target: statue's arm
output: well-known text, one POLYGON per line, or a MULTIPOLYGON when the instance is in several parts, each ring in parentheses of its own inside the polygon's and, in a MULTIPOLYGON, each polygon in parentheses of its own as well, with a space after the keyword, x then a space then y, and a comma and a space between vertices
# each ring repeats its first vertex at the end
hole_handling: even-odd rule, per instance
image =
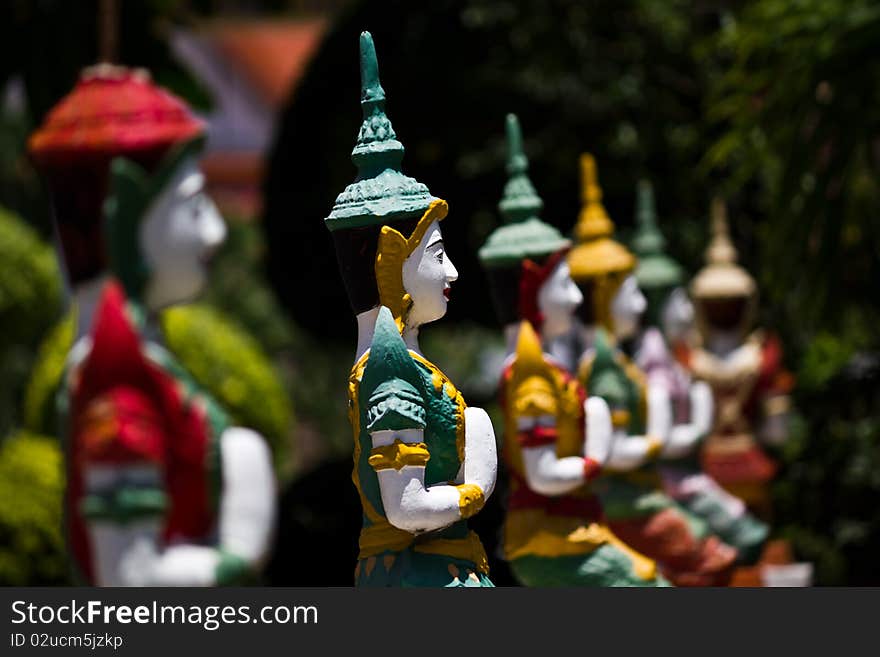
POLYGON ((276 505, 275 481, 270 451, 263 438, 252 430, 240 427, 232 427, 223 432, 220 442, 220 454, 223 475, 219 514, 219 541, 217 547, 188 544, 173 545, 162 551, 154 567, 152 585, 165 586, 210 586, 238 581, 243 574, 256 571, 268 553, 275 519, 276 505))
POLYGON ((584 456, 558 457, 556 449, 557 431, 556 426, 555 403, 546 408, 547 400, 533 400, 529 403, 520 402, 520 408, 532 410, 532 415, 523 414, 517 417, 517 438, 521 447, 525 477, 528 487, 541 495, 554 496, 564 495, 578 488, 598 474, 607 457, 611 430, 610 416, 607 405, 603 400, 593 397, 585 401, 586 429, 584 456), (533 414, 543 409, 546 413, 541 415, 533 414))
POLYGON ((632 470, 655 458, 659 455, 670 432, 672 419, 669 395, 663 387, 649 384, 647 394, 648 415, 647 420, 647 431, 645 435, 628 435, 622 430, 615 431, 610 454, 606 467, 611 470, 620 471, 632 470))
POLYGON ((482 508, 485 498, 482 490, 478 485, 466 483, 461 485, 443 484, 427 486, 425 482, 425 470, 430 454, 423 440, 423 428, 406 428, 397 430, 385 429, 371 432, 373 449, 368 461, 377 474, 382 501, 387 519, 394 526, 415 534, 438 529, 449 525, 462 518, 469 517, 482 508))
POLYGON ((491 495, 495 487, 498 467, 497 450, 494 428, 488 415, 482 408, 472 407, 467 407, 464 412, 465 416, 465 452, 463 466, 463 483, 478 486, 486 499, 491 495))
POLYGON ((670 458, 680 458, 692 452, 696 445, 711 431, 714 406, 711 390, 706 382, 698 381, 690 385, 689 394, 691 414, 689 423, 678 424, 671 427, 668 438, 661 451, 662 456, 670 458))

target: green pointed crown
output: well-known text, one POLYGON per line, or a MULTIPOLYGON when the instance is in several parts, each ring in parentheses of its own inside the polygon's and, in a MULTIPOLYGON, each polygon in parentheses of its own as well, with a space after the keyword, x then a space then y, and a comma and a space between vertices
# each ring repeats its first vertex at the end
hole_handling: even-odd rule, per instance
POLYGON ((197 154, 204 144, 204 138, 200 137, 175 147, 164 157, 155 173, 151 174, 138 164, 124 157, 117 157, 111 163, 108 195, 104 203, 104 216, 109 268, 112 273, 122 284, 129 299, 139 302, 149 276, 149 268, 144 259, 140 244, 139 229, 141 220, 158 194, 170 183, 182 163, 188 158, 197 154))
POLYGON ((636 211, 637 231, 632 243, 633 249, 639 257, 639 262, 635 272, 640 287, 646 290, 671 287, 681 285, 684 279, 684 273, 682 267, 665 253, 666 242, 657 224, 653 190, 651 183, 645 179, 638 182, 636 211))
POLYGON ((425 397, 421 391, 423 383, 417 368, 402 338, 390 310, 381 305, 377 318, 369 355, 360 386, 360 396, 367 400, 367 431, 396 430, 408 428, 424 428, 426 421, 425 397))
POLYGON ((402 174, 401 167, 404 150, 385 112, 385 93, 380 82, 375 48, 370 32, 362 32, 360 37, 361 97, 363 120, 351 158, 358 170, 357 177, 337 198, 330 214, 324 221, 330 231, 382 224, 424 214, 433 199, 426 185, 402 174))
POLYGON ((572 244, 557 229, 539 219, 538 215, 543 207, 543 201, 537 194, 527 174, 528 160, 523 151, 521 131, 517 117, 509 113, 506 118, 506 127, 508 154, 506 169, 509 176, 498 208, 506 224, 491 233, 483 247, 479 251, 479 257, 484 266, 491 268, 513 265, 527 258, 536 258, 549 255, 572 244))

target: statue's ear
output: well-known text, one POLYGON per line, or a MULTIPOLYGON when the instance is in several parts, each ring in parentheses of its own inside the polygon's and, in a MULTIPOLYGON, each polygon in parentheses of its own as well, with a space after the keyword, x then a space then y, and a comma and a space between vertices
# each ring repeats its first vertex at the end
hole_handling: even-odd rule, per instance
POLYGON ((104 214, 106 245, 111 273, 122 283, 128 296, 133 299, 139 299, 148 276, 148 271, 139 243, 139 224, 150 202, 148 191, 150 177, 138 164, 122 157, 113 159, 110 168, 110 176, 108 192, 104 205, 104 214))

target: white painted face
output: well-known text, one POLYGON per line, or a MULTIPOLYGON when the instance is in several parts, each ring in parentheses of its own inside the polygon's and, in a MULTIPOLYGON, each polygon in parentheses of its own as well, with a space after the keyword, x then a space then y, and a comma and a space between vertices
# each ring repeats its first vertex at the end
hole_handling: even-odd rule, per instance
POLYGON ((199 170, 196 157, 184 161, 167 186, 152 203, 140 225, 140 238, 142 251, 151 275, 147 288, 146 301, 149 308, 153 310, 192 299, 204 288, 207 278, 207 260, 226 237, 226 227, 215 205, 204 191, 204 176, 199 170))
POLYGON ((544 319, 542 330, 544 337, 554 337, 566 334, 570 331, 573 325, 573 318, 575 310, 583 301, 583 295, 571 277, 569 265, 563 258, 556 266, 548 278, 542 285, 538 293, 538 307, 544 319))
POLYGON ((695 319, 694 307, 685 289, 681 287, 677 287, 671 292, 662 309, 661 314, 662 329, 668 340, 673 341, 679 340, 686 336, 693 326, 695 319))
POLYGON ((404 289, 412 299, 412 305, 407 320, 407 326, 417 327, 442 318, 446 312, 451 288, 450 284, 458 278, 458 273, 445 252, 438 221, 434 221, 429 227, 422 241, 412 254, 404 261, 402 273, 404 289))
POLYGON ((620 339, 625 339, 634 336, 639 327, 639 319, 646 309, 647 302, 639 287, 635 275, 630 275, 623 282, 612 300, 611 311, 616 337, 620 339))

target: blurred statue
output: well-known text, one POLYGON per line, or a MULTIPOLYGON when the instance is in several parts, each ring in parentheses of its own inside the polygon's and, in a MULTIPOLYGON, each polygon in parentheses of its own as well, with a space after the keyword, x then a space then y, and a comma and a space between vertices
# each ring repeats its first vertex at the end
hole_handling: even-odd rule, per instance
POLYGON ((400 173, 403 149, 384 111, 385 94, 380 82, 372 35, 365 31, 360 38, 361 94, 363 121, 351 159, 358 169, 357 179, 340 194, 325 222, 332 235, 344 284, 358 325, 358 343, 349 381, 350 418, 354 439, 354 482, 362 503, 363 519, 355 577, 358 586, 490 586, 487 558, 477 534, 468 529, 466 519, 479 512, 494 489, 497 465, 494 431, 485 411, 468 407, 452 382, 422 354, 418 338, 421 325, 443 318, 457 272, 445 251, 439 222, 447 215, 447 202, 433 197, 425 185, 400 173))
POLYGON ((789 394, 793 380, 782 364, 782 352, 779 340, 765 331, 752 329, 757 305, 757 290, 753 277, 736 263, 737 253, 729 237, 725 207, 721 199, 714 199, 712 209, 712 239, 706 253, 707 265, 696 275, 691 284, 697 328, 697 344, 683 354, 686 365, 694 376, 707 382, 712 388, 716 405, 715 422, 703 452, 703 469, 731 492, 744 500, 762 517, 770 518, 769 484, 778 466, 760 444, 780 446, 788 436, 789 394))
POLYGON ((587 397, 584 389, 560 360, 549 352, 553 347, 564 349, 573 327, 574 311, 584 298, 570 276, 566 258, 571 242, 537 216, 543 205, 527 175, 528 161, 522 149, 522 139, 517 119, 513 114, 507 116, 508 179, 499 208, 505 223, 491 234, 478 254, 486 270, 498 316, 504 326, 508 353, 499 390, 505 425, 503 456, 511 479, 504 533, 504 553, 518 581, 529 586, 654 586, 664 584, 653 561, 628 548, 609 529, 591 485, 610 456, 612 428, 607 404, 600 397, 587 397))
POLYGON ((78 304, 78 338, 67 358, 60 403, 67 458, 66 514, 69 543, 80 577, 95 585, 204 586, 251 581, 267 552, 274 522, 274 476, 269 450, 259 433, 233 425, 225 412, 162 345, 156 318, 159 309, 189 300, 205 286, 207 257, 225 237, 225 225, 205 192, 197 158, 203 144, 202 127, 183 102, 151 84, 148 73, 103 65, 85 71, 74 91, 60 102, 31 140, 32 153, 47 175, 66 264, 78 304), (96 179, 82 178, 82 167, 96 179))
POLYGON ((648 301, 635 351, 635 363, 646 375, 648 384, 664 388, 670 398, 673 436, 658 465, 666 493, 707 524, 724 542, 737 548, 741 563, 752 563, 757 559, 768 534, 768 527, 748 513, 743 502, 726 491, 708 475, 702 472, 699 461, 699 447, 712 428, 713 410, 712 391, 704 381, 693 380, 674 357, 671 345, 685 345, 693 323, 693 307, 683 286, 684 272, 680 265, 665 253, 665 240, 657 225, 652 186, 648 181, 640 181, 638 188, 636 215, 638 229, 632 243, 639 260, 635 276, 648 301))
MULTIPOLYGON (((707 264, 691 282, 691 295, 694 300, 696 325, 695 344, 678 349, 679 356, 694 378, 704 380, 711 386, 715 404, 714 423, 701 454, 702 468, 706 474, 732 494, 744 501, 753 512, 767 522, 771 519, 772 511, 769 486, 778 466, 761 445, 780 446, 788 436, 789 396, 794 378, 783 368, 781 347, 777 338, 762 330, 752 330, 757 304, 757 286, 749 273, 737 264, 737 252, 729 237, 725 206, 719 198, 712 205, 712 239, 706 253, 707 264)), ((734 584, 754 585, 808 586, 812 579, 812 564, 794 561, 791 546, 784 540, 767 541, 757 566, 738 569, 734 584)))
POLYGON ((590 394, 604 398, 610 409, 614 433, 610 460, 596 484, 609 526, 624 542, 657 561, 662 571, 675 585, 725 585, 728 581, 738 552, 711 533, 705 523, 687 511, 664 492, 656 458, 688 452, 699 438, 699 430, 674 430, 670 399, 666 387, 647 381, 644 373, 617 348, 617 341, 634 337, 647 303, 633 273, 637 264, 635 256, 611 237, 615 228, 602 205, 593 157, 585 154, 581 157, 583 205, 575 231, 578 243, 567 256, 573 278, 583 292, 581 339, 584 349, 578 368, 578 378, 590 394))

